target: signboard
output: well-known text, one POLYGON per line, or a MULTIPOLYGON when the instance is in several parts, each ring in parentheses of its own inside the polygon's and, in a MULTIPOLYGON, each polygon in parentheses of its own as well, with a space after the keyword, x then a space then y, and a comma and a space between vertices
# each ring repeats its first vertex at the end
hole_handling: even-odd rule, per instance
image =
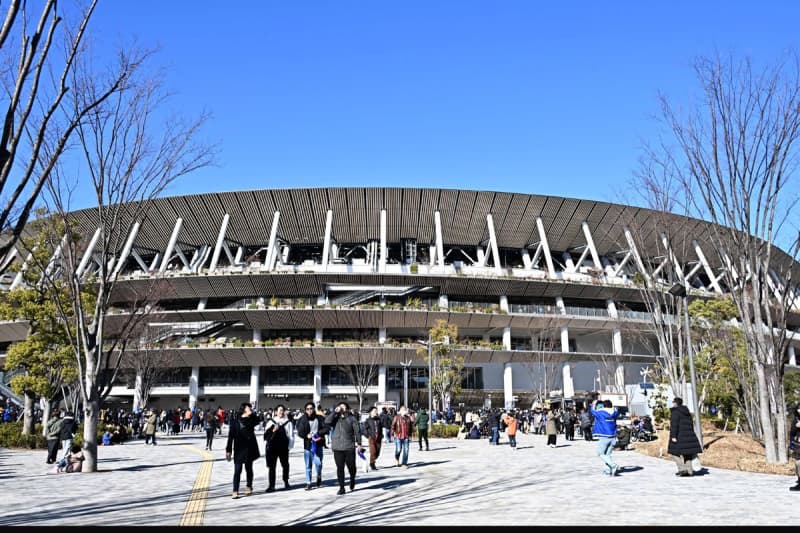
POLYGON ((386 401, 382 402, 377 402, 374 404, 375 406, 378 410, 382 410, 383 407, 386 407, 388 411, 389 410, 393 409, 397 409, 397 405, 395 401, 386 401))

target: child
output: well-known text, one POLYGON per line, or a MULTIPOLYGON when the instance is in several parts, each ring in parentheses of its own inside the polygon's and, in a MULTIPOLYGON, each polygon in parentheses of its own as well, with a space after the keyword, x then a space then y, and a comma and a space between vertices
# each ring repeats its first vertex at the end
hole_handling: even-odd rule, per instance
POLYGON ((112 445, 113 441, 112 442, 113 435, 109 429, 106 429, 106 430, 102 436, 102 445, 104 446, 108 446, 112 445))

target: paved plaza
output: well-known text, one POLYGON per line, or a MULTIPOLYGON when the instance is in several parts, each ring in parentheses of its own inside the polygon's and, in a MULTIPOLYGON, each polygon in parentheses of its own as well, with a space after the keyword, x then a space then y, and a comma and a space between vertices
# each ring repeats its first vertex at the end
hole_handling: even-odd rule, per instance
POLYGON ((356 490, 339 497, 332 452, 325 450, 322 487, 305 492, 302 445, 298 439, 290 455, 290 490, 282 489, 280 466, 277 473, 278 489, 266 494, 266 467, 263 457, 255 463, 255 494, 235 500, 231 498, 233 464, 224 461, 225 436, 216 436, 212 452, 204 451, 205 435, 198 432, 169 437, 160 435, 156 446, 146 446, 142 440, 101 448, 98 473, 53 474, 45 463, 46 450, 26 451, 0 449, 0 478, 5 496, 0 513, 0 526, 284 526, 365 526, 369 525, 424 526, 490 525, 495 526, 584 525, 794 525, 800 515, 800 494, 787 490, 795 481, 793 476, 748 473, 709 468, 693 478, 676 478, 674 462, 629 451, 614 451, 614 456, 621 468, 616 478, 605 476, 593 442, 559 440, 557 448, 546 447, 544 435, 518 435, 518 448, 513 451, 504 437, 500 446, 489 445, 487 440, 431 439, 431 451, 420 451, 412 444, 408 469, 394 467, 394 444, 384 444, 376 472, 358 471, 356 490))

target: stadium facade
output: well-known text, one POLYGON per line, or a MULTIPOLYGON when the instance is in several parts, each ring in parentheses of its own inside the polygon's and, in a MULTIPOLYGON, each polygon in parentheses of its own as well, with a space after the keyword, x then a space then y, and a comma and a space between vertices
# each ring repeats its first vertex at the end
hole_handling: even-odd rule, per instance
MULTIPOLYGON (((550 196, 471 190, 361 187, 253 190, 156 198, 133 226, 117 256, 118 295, 160 279, 163 291, 148 334, 158 339, 165 371, 150 393, 150 405, 164 408, 185 405, 234 407, 246 399, 263 408, 282 403, 297 408, 309 399, 326 406, 344 398, 356 404, 356 390, 341 367, 375 362, 378 377, 366 392, 367 402, 427 403, 428 364, 418 351, 439 319, 457 325, 459 334, 452 350, 465 358, 464 390, 450 401, 473 405, 527 406, 541 391, 569 398, 587 391, 624 392, 625 386, 642 382, 655 363, 658 346, 636 276, 646 271, 656 275, 677 272, 693 298, 725 293, 718 256, 709 246, 709 223, 626 205, 550 196), (657 230, 656 217, 664 229, 676 224, 689 229, 678 238, 657 230)), ((82 266, 88 274, 97 266, 93 256, 97 231, 92 209, 74 212, 85 241, 82 266)), ((111 396, 138 405, 135 370, 127 368, 111 396)), ((25 334, 18 324, 0 326, 0 341, 8 343, 25 334)), ((793 363, 800 341, 794 340, 785 357, 793 363)), ((124 299, 108 318, 124 314, 124 299)))

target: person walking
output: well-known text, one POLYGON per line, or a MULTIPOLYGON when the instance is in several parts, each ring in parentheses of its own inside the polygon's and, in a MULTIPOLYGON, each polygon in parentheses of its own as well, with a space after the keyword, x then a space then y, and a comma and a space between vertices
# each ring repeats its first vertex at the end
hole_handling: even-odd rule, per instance
POLYGON ((364 424, 365 430, 365 436, 367 437, 370 457, 369 458, 369 468, 372 470, 377 470, 376 461, 380 454, 383 438, 383 433, 382 416, 378 414, 377 407, 373 406, 369 411, 368 417, 364 424))
POLYGON ((156 430, 158 422, 158 416, 156 412, 152 409, 150 409, 147 414, 144 425, 145 445, 149 444, 156 445, 156 430))
POLYGON ((380 414, 381 424, 385 434, 385 439, 386 443, 392 443, 391 434, 391 423, 393 419, 393 415, 387 407, 383 407, 380 414))
POLYGON ((616 421, 619 415, 619 411, 613 407, 611 400, 598 400, 595 404, 594 408, 589 407, 589 412, 594 418, 594 424, 591 431, 593 436, 598 438, 596 450, 598 455, 605 465, 604 471, 606 475, 615 476, 618 470, 618 465, 612 460, 612 454, 616 438, 616 421))
POLYGON ((697 454, 703 451, 694 430, 692 416, 680 397, 675 397, 672 403, 670 421, 670 435, 668 447, 668 452, 672 455, 677 467, 676 475, 682 477, 689 477, 695 475, 691 464, 697 454))
POLYGON ((593 440, 592 428, 593 424, 592 416, 588 409, 581 409, 579 417, 580 427, 581 433, 584 438, 584 440, 589 441, 593 440))
POLYGON ((314 469, 316 469, 316 486, 320 487, 322 483, 322 475, 323 453, 325 445, 325 437, 327 430, 323 418, 316 410, 313 402, 307 402, 304 407, 304 411, 297 419, 295 425, 297 435, 303 438, 304 454, 305 478, 306 483, 305 490, 312 490, 312 474, 314 469))
POLYGON ((245 495, 251 495, 253 491, 253 462, 260 457, 259 446, 255 434, 255 428, 258 420, 253 415, 252 404, 244 401, 240 407, 236 416, 229 421, 228 434, 226 446, 226 461, 234 461, 233 489, 232 496, 233 500, 239 498, 239 490, 242 470, 244 469, 246 474, 246 488, 245 495))
POLYGON ((428 438, 429 416, 425 409, 426 408, 421 408, 414 422, 414 426, 417 433, 419 445, 419 451, 423 450, 422 444, 424 439, 425 445, 425 450, 430 451, 428 438))
POLYGON ((518 421, 513 412, 506 412, 502 414, 502 419, 506 426, 506 433, 509 439, 509 445, 512 449, 516 450, 516 437, 518 425, 518 421))
POLYGON ((70 453, 74 436, 77 430, 77 423, 73 415, 70 411, 67 411, 62 418, 62 422, 59 435, 61 442, 62 449, 64 452, 63 458, 66 458, 70 453))
POLYGON ((289 451, 294 445, 294 426, 286 414, 286 408, 283 404, 279 404, 275 408, 271 417, 266 419, 264 427, 265 454, 268 473, 268 484, 266 492, 273 492, 275 489, 277 461, 281 460, 282 476, 285 490, 290 488, 289 477, 289 451))
POLYGON ((408 460, 410 444, 413 428, 411 419, 405 406, 401 406, 398 412, 392 421, 391 426, 391 431, 395 444, 395 460, 398 467, 408 468, 408 460))
POLYGON ((800 404, 794 409, 794 416, 791 425, 790 432, 789 455, 794 459, 797 478, 796 484, 788 489, 791 491, 800 491, 800 404))
POLYGON ((554 411, 547 411, 546 409, 545 414, 546 419, 545 422, 545 433, 547 437, 547 445, 552 448, 556 448, 556 444, 558 432, 557 421, 557 413, 554 411))
POLYGON ((349 487, 351 492, 355 489, 356 477, 356 452, 363 453, 361 442, 362 437, 359 423, 353 415, 348 404, 341 401, 332 412, 325 417, 325 424, 331 428, 331 448, 333 452, 337 473, 337 479, 339 486, 338 496, 345 494, 345 487, 344 470, 346 465, 349 473, 349 487))
POLYGON ((46 464, 53 464, 57 462, 58 449, 60 442, 60 436, 62 423, 61 412, 58 410, 54 410, 51 414, 50 419, 47 424, 46 437, 48 454, 47 452, 46 464))
POLYGON ((574 441, 574 429, 576 420, 574 412, 572 408, 569 408, 564 411, 563 417, 563 421, 565 434, 565 440, 570 441, 574 441))
POLYGON ((217 431, 218 421, 216 414, 209 409, 204 413, 203 424, 203 428, 206 433, 206 439, 205 448, 208 452, 212 450, 213 439, 217 431))
POLYGON ((499 445, 500 441, 500 415, 497 409, 491 409, 487 416, 487 425, 491 433, 489 444, 494 444, 499 445))

